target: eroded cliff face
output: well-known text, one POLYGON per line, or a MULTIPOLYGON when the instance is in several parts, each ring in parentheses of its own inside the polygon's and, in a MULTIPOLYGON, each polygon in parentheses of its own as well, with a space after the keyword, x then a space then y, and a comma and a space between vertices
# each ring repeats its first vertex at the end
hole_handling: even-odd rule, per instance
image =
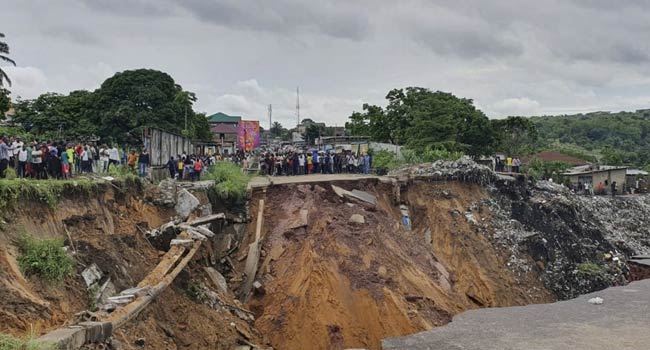
POLYGON ((272 346, 279 349, 339 349, 357 347, 378 349, 382 338, 412 333, 444 324, 455 314, 471 308, 519 305, 553 301, 555 296, 546 290, 533 271, 526 274, 518 274, 506 268, 508 251, 492 244, 491 214, 488 207, 480 203, 489 198, 489 191, 481 185, 457 182, 412 182, 396 192, 393 184, 366 181, 342 184, 348 190, 362 190, 378 199, 376 205, 337 196, 329 184, 277 186, 269 189, 266 195, 264 256, 258 275, 266 293, 254 295, 247 305, 257 314, 256 326, 260 332, 267 335, 272 346), (408 207, 412 223, 411 230, 403 225, 399 205, 408 207), (353 223, 352 216, 363 217, 363 223, 353 223), (306 224, 300 220, 301 212, 307 212, 306 224))
POLYGON ((521 305, 554 301, 628 282, 631 278, 625 257, 648 252, 648 229, 644 222, 650 202, 647 197, 606 198, 577 196, 554 184, 542 183, 535 186, 524 180, 498 176, 475 166, 460 174, 437 169, 432 174, 422 170, 417 176, 390 184, 373 181, 344 183, 340 187, 365 191, 378 199, 376 205, 337 196, 329 184, 274 186, 267 191, 264 230, 264 258, 257 276, 265 291, 256 295, 247 303, 256 313, 256 326, 275 348, 343 349, 349 347, 379 348, 379 339, 430 328, 450 320, 451 316, 472 308, 521 305), (412 226, 409 230, 401 222, 400 205, 408 208, 412 226), (364 224, 350 223, 356 213, 364 218, 364 224), (307 212, 307 225, 301 222, 301 212, 307 212))
MULTIPOLYGON (((556 185, 543 182, 533 185, 524 180, 499 176, 469 161, 423 165, 388 180, 368 179, 335 184, 347 190, 359 190, 366 199, 374 197, 374 203, 337 193, 330 183, 277 185, 253 193, 249 201, 250 223, 241 216, 213 230, 217 234, 200 252, 168 290, 133 321, 113 336, 128 346, 143 337, 151 347, 177 349, 231 349, 238 345, 252 344, 279 349, 335 349, 356 348, 379 349, 381 339, 414 333, 450 322, 452 316, 469 309, 549 302, 627 282, 631 278, 626 260, 631 255, 650 253, 650 234, 647 222, 650 212, 650 198, 645 196, 609 198, 577 196, 556 185), (254 240, 260 199, 265 199, 260 258, 255 280, 259 282, 248 300, 234 300, 241 297, 249 243, 254 240), (213 268, 226 278, 216 285, 204 268, 213 268), (410 228, 402 221, 404 213, 409 213, 410 228)), ((161 225, 176 215, 171 207, 147 200, 143 193, 122 193, 107 189, 98 195, 81 198, 65 198, 56 210, 39 203, 26 204, 7 215, 0 240, 0 293, 2 300, 0 331, 21 335, 33 327, 38 334, 69 322, 77 312, 88 308, 87 289, 79 273, 93 262, 120 290, 134 285, 156 265, 162 252, 145 239, 144 231, 161 225), (30 277, 25 279, 17 265, 15 240, 20 229, 39 236, 64 238, 70 250, 75 250, 76 274, 54 288, 30 277)), ((201 203, 208 202, 206 191, 197 191, 201 203)))

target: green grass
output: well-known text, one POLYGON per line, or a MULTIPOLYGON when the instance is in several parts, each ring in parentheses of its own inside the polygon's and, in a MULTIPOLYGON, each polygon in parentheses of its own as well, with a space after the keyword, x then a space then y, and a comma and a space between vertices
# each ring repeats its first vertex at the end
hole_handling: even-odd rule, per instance
POLYGON ((97 188, 97 183, 87 179, 69 180, 44 180, 22 179, 2 179, 0 182, 0 210, 7 209, 10 205, 15 205, 22 200, 42 202, 46 203, 51 208, 55 208, 56 206, 65 195, 76 193, 88 193, 97 188))
POLYGON ((50 349, 53 347, 48 347, 41 343, 36 340, 33 335, 23 338, 17 338, 0 332, 0 350, 39 350, 50 349))
POLYGON ((402 159, 398 158, 396 154, 389 151, 381 150, 373 152, 372 157, 372 164, 375 169, 384 168, 382 169, 392 170, 404 165, 425 163, 440 160, 456 160, 461 158, 464 154, 460 152, 449 151, 444 149, 431 149, 419 152, 404 148, 402 150, 402 159))
POLYGON ((247 185, 250 178, 247 174, 244 174, 239 166, 235 164, 227 162, 220 162, 209 168, 204 177, 205 180, 213 180, 216 184, 214 190, 217 196, 222 199, 236 202, 244 199, 246 195, 247 185))
POLYGON ((583 263, 582 263, 577 266, 577 270, 578 274, 579 274, 586 277, 601 277, 605 275, 605 271, 603 268, 596 264, 591 262, 585 262, 583 263))
POLYGON ((22 234, 19 238, 19 247, 22 255, 18 258, 18 262, 21 269, 26 276, 37 276, 49 282, 59 282, 69 275, 73 272, 73 261, 63 248, 63 239, 37 239, 27 234, 22 234))

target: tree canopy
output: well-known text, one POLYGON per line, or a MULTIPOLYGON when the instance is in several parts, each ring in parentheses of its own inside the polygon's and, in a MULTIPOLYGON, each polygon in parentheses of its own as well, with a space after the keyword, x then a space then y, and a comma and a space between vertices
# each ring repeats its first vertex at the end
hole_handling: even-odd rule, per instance
POLYGON ((650 167, 650 110, 641 110, 634 112, 621 112, 615 113, 599 112, 584 114, 534 117, 530 119, 537 129, 538 137, 537 148, 551 148, 560 149, 584 159, 596 158, 600 163, 612 165, 627 165, 641 167, 650 167))
POLYGON ((97 136, 106 141, 124 144, 140 144, 142 132, 146 127, 155 127, 171 132, 177 132, 194 139, 208 140, 212 137, 206 116, 195 112, 192 107, 197 98, 193 93, 185 91, 166 73, 148 69, 140 69, 117 73, 108 79, 95 91, 74 91, 67 95, 46 93, 33 100, 17 101, 14 122, 35 134, 65 138, 89 136, 97 136))
MULTIPOLYGON (((15 66, 15 61, 8 57, 9 51, 9 46, 4 40, 0 40, 0 62, 6 62, 15 66)), ((6 82, 8 86, 11 86, 11 81, 9 77, 4 70, 0 69, 0 87, 4 86, 4 82, 6 82)), ((0 39, 2 39, 6 36, 2 33, 0 33, 0 39)))
POLYGON ((378 142, 387 142, 406 146, 414 150, 419 151, 434 149, 444 149, 450 151, 462 151, 472 156, 486 155, 491 153, 495 141, 495 137, 489 120, 485 114, 476 108, 471 99, 459 98, 450 93, 435 91, 418 87, 408 87, 404 89, 393 89, 386 96, 388 103, 385 109, 379 106, 363 104, 363 112, 354 112, 345 127, 354 135, 365 135, 378 142))

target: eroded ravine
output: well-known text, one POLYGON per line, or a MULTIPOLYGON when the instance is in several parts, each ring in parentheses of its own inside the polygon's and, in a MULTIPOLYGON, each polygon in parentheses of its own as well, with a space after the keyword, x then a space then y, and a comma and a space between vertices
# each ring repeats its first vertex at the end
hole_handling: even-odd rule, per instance
MULTIPOLYGON (((228 220, 212 228, 218 235, 204 243, 192 261, 158 299, 124 327, 115 331, 113 337, 134 350, 144 341, 146 348, 190 349, 212 348, 230 350, 240 346, 281 349, 337 349, 356 348, 379 349, 383 338, 406 335, 448 323, 454 315, 468 309, 549 302, 620 283, 647 273, 627 270, 626 256, 647 253, 650 242, 641 219, 650 212, 650 199, 643 197, 620 199, 576 197, 550 184, 534 186, 513 179, 478 183, 471 179, 365 179, 348 182, 274 185, 253 191, 248 203, 248 215, 225 204, 209 200, 205 187, 191 190, 201 203, 192 215, 197 217, 212 209, 226 212, 228 220), (257 284, 246 302, 243 298, 249 247, 256 234, 260 198, 264 200, 260 258, 254 280, 257 284), (336 195, 333 184, 348 190, 359 190, 377 198, 375 204, 336 195), (586 262, 600 269, 597 275, 584 274, 581 269, 586 262), (223 276, 223 283, 215 283, 205 268, 212 268, 223 276), (408 211, 412 228, 404 227, 400 207, 408 211)), ((1 331, 19 336, 33 328, 37 335, 70 323, 76 313, 89 307, 86 286, 79 273, 88 266, 96 263, 103 274, 102 282, 110 278, 117 292, 135 285, 154 268, 168 248, 146 239, 143 233, 157 227, 176 215, 172 206, 159 203, 141 190, 120 191, 108 186, 91 195, 63 199, 56 209, 37 203, 25 203, 4 217, 0 263, 1 331), (76 261, 76 273, 54 288, 32 277, 25 278, 15 262, 19 252, 14 242, 20 230, 42 237, 64 238, 76 261), (31 215, 37 209, 42 215, 31 215)))

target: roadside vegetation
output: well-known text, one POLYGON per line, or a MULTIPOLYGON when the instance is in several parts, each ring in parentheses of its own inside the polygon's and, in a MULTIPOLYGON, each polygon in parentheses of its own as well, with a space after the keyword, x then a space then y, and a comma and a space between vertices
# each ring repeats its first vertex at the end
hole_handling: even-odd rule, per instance
POLYGON ((445 149, 432 149, 421 152, 416 152, 405 148, 402 152, 402 158, 399 157, 393 152, 382 150, 373 152, 373 156, 372 163, 373 167, 379 171, 384 170, 390 171, 405 165, 425 163, 440 160, 456 160, 462 157, 464 153, 457 151, 449 151, 445 149))
POLYGON ((84 193, 90 193, 97 188, 98 183, 88 179, 80 179, 64 181, 60 180, 50 180, 12 179, 0 179, 0 210, 10 209, 21 200, 33 201, 45 203, 51 208, 55 208, 65 195, 84 193))
POLYGON ((48 282, 60 282, 73 272, 73 260, 67 253, 63 247, 63 239, 38 239, 24 232, 19 238, 18 244, 21 254, 18 260, 19 265, 21 269, 26 276, 36 276, 48 282))
POLYGON ((234 202, 240 202, 246 197, 247 185, 250 178, 248 175, 243 173, 241 168, 237 165, 229 162, 219 162, 208 169, 203 178, 206 180, 211 180, 216 182, 214 191, 217 196, 223 200, 234 202))
POLYGON ((27 337, 23 338, 17 338, 0 332, 0 350, 42 350, 51 349, 51 347, 47 347, 42 344, 36 340, 33 334, 27 337))

